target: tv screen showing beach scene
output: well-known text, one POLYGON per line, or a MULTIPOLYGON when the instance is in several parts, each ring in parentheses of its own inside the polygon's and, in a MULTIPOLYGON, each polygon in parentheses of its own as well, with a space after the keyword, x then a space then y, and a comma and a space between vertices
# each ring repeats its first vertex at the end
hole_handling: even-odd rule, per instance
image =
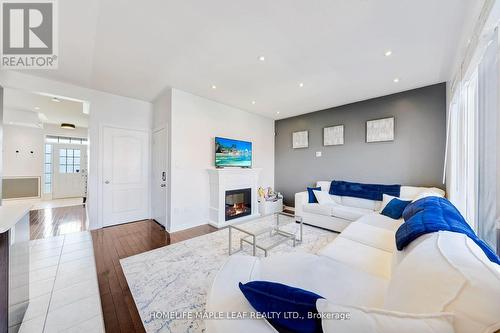
POLYGON ((252 167, 252 143, 244 141, 230 139, 217 137, 215 139, 215 167, 252 167))

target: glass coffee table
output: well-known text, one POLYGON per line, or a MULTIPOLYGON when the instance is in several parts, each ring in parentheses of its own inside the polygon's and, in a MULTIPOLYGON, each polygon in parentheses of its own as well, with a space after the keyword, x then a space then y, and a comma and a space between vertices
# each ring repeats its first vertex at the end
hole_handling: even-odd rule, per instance
POLYGON ((290 242, 294 247, 298 244, 302 242, 303 225, 302 218, 289 213, 279 212, 270 217, 264 217, 262 221, 256 222, 257 220, 241 224, 233 225, 229 225, 229 255, 243 251, 245 244, 252 247, 252 255, 256 256, 257 249, 261 249, 266 257, 271 249, 286 242, 290 242), (239 243, 239 249, 233 250, 233 238, 239 236, 236 234, 240 234, 239 243), (297 222, 299 223, 298 228, 292 226, 297 222))

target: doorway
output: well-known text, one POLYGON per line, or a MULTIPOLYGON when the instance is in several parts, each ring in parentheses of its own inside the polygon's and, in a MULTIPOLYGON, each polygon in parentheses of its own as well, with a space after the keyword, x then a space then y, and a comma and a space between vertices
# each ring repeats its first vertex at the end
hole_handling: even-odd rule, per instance
POLYGON ((168 139, 166 127, 161 129, 154 131, 152 137, 152 184, 151 197, 152 219, 153 219, 167 229, 168 229, 167 222, 167 185, 168 187, 167 178, 167 166, 168 146, 167 141, 168 139))
POLYGON ((86 146, 82 145, 64 144, 53 144, 52 148, 54 152, 52 155, 54 168, 52 174, 53 187, 52 192, 52 198, 55 199, 85 197, 86 193, 87 179, 85 175, 87 174, 87 155, 86 146))

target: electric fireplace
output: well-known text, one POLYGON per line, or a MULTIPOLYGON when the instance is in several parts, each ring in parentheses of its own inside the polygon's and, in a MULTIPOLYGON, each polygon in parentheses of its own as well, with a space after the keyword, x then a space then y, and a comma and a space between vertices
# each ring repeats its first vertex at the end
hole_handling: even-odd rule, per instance
POLYGON ((252 203, 251 192, 251 188, 247 188, 245 189, 241 189, 226 191, 225 194, 225 219, 226 221, 245 216, 250 215, 252 211, 251 207, 252 203))

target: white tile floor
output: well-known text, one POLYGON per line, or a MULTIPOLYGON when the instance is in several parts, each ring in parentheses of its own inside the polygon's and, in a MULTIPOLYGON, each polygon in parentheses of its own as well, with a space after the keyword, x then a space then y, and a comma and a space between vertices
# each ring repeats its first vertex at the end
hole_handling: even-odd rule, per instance
POLYGON ((104 328, 93 249, 90 231, 85 231, 51 238, 35 240, 30 242, 30 302, 22 324, 12 327, 8 332, 32 333, 82 332, 86 333, 104 332, 104 328))

